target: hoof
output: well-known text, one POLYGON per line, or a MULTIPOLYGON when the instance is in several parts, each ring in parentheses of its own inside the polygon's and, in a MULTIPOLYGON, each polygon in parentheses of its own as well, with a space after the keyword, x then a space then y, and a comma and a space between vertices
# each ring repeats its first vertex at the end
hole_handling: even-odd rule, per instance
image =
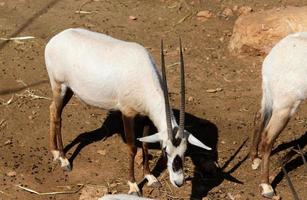
POLYGON ((252 168, 253 170, 257 170, 259 167, 261 163, 261 159, 259 158, 255 158, 252 162, 252 168))
POLYGON ((156 177, 151 174, 147 174, 146 176, 145 174, 145 179, 147 179, 148 183, 147 182, 147 186, 154 188, 158 188, 162 187, 161 183, 158 181, 156 177))
POLYGON ((72 171, 71 165, 69 164, 65 166, 61 166, 61 167, 64 171, 68 172, 72 171))
POLYGON ((51 150, 51 152, 53 156, 53 162, 55 162, 59 161, 60 157, 60 152, 56 150, 51 150))
POLYGON ((262 183, 261 185, 260 183, 261 191, 262 189, 261 194, 263 197, 272 199, 274 195, 274 191, 271 185, 264 183, 262 183))
POLYGON ((71 166, 67 158, 64 158, 60 157, 59 159, 61 163, 61 167, 63 170, 68 172, 72 170, 71 166))
POLYGON ((141 192, 138 186, 135 182, 133 183, 129 181, 128 180, 129 190, 128 194, 131 195, 137 196, 141 196, 141 192))

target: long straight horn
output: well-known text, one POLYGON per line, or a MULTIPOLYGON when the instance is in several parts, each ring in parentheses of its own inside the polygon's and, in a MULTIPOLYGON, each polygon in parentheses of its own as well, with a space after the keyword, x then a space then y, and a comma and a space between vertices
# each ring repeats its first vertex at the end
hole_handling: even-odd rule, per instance
POLYGON ((162 82, 164 96, 165 106, 166 118, 167 126, 168 138, 171 140, 173 140, 172 128, 171 123, 171 117, 170 106, 168 94, 168 90, 166 77, 165 66, 164 54, 163 47, 163 40, 161 40, 161 63, 163 83, 162 82))
POLYGON ((185 115, 185 81, 184 64, 182 48, 181 38, 179 38, 180 48, 180 81, 181 85, 180 92, 180 110, 179 127, 179 137, 182 138, 183 138, 184 129, 185 115))

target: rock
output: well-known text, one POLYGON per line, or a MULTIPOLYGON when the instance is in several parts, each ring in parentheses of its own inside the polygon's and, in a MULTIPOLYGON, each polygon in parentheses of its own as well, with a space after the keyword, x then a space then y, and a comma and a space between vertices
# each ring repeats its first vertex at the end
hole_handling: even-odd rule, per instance
POLYGON ((228 8, 224 9, 224 11, 222 13, 223 16, 226 17, 230 17, 234 15, 232 9, 228 8))
POLYGON ((92 186, 84 186, 81 191, 81 196, 80 194, 79 200, 97 200, 102 196, 108 193, 108 191, 107 187, 101 186, 94 186, 90 185, 92 186))
POLYGON ((208 10, 202 10, 204 11, 199 11, 196 16, 198 20, 202 21, 206 21, 207 20, 213 16, 212 12, 208 10))
POLYGON ((228 47, 230 51, 235 54, 248 53, 249 55, 260 54, 264 54, 268 53, 275 44, 282 38, 286 36, 291 33, 303 31, 307 31, 307 6, 303 7, 290 7, 275 9, 259 12, 255 12, 245 16, 240 16, 235 23, 229 45, 228 47))
POLYGON ((239 8, 238 13, 240 15, 246 15, 252 12, 253 10, 251 7, 247 6, 243 6, 239 8))

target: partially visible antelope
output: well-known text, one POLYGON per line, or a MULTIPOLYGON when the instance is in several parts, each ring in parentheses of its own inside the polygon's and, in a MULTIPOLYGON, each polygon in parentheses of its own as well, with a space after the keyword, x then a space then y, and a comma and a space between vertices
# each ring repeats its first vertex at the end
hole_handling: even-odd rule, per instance
POLYGON ((253 169, 257 169, 261 164, 262 174, 262 181, 260 185, 262 189, 262 195, 269 198, 273 198, 274 191, 269 182, 269 159, 273 145, 276 139, 285 127, 293 114, 294 114, 302 101, 306 99, 307 95, 307 32, 302 32, 289 35, 276 44, 263 62, 262 71, 262 91, 263 89, 261 108, 260 112, 256 118, 256 127, 254 132, 250 155, 253 161, 252 166, 253 169), (260 156, 262 156, 262 160, 261 162, 260 156))
MULTIPOLYGON (((180 44, 181 82, 181 95, 180 122, 178 126, 170 107, 165 72, 165 67, 163 45, 161 41, 161 57, 163 80, 157 69, 153 59, 144 47, 135 43, 118 40, 106 35, 82 29, 67 29, 53 37, 45 47, 45 60, 53 94, 53 100, 50 107, 50 148, 55 160, 59 160, 63 169, 70 170, 70 164, 63 151, 63 144, 61 134, 61 112, 73 94, 87 104, 109 110, 121 110, 126 139, 129 151, 129 174, 128 179, 129 193, 139 194, 140 192, 135 180, 134 171, 134 160, 137 149, 134 143, 134 118, 137 114, 148 116, 157 128, 158 133, 138 139, 145 143, 151 143, 160 142, 163 151, 167 157, 167 166, 171 183, 177 187, 182 186, 184 181, 183 167, 184 155, 187 148, 187 142, 205 149, 211 150, 191 134, 184 129, 185 100, 184 73, 184 67, 181 43, 180 44)), ((148 162, 144 162, 144 175, 150 186, 160 185, 158 181, 150 172, 148 162)), ((147 152, 147 147, 143 144, 145 152, 147 152)))

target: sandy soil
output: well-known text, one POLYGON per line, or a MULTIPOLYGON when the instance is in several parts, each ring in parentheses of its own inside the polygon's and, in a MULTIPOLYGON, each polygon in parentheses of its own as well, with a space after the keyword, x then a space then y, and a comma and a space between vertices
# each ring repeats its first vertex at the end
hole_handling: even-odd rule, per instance
MULTIPOLYGON (((88 184, 109 187, 110 192, 127 192, 127 161, 126 146, 121 137, 122 125, 118 114, 107 115, 106 111, 86 106, 73 98, 63 113, 63 136, 68 156, 73 162, 73 171, 64 173, 58 165, 54 165, 48 147, 49 110, 51 94, 47 73, 44 64, 44 46, 53 35, 69 27, 81 27, 108 34, 120 39, 138 42, 147 47, 159 64, 159 47, 161 37, 165 40, 167 52, 166 58, 172 107, 178 108, 179 77, 178 66, 172 65, 178 61, 178 35, 182 38, 185 50, 187 93, 187 129, 193 131, 196 135, 215 148, 215 153, 210 153, 191 148, 186 163, 186 184, 178 189, 171 186, 166 170, 160 172, 158 178, 164 186, 159 189, 153 189, 143 186, 143 192, 145 196, 162 199, 200 199, 205 196, 209 199, 250 199, 261 199, 258 188, 260 172, 251 170, 248 154, 249 136, 253 129, 253 117, 259 106, 261 94, 261 63, 264 57, 256 56, 233 57, 229 54, 227 47, 237 15, 226 17, 222 15, 223 10, 235 6, 251 6, 254 11, 288 5, 300 6, 306 5, 307 1, 291 0, 287 1, 261 0, 257 1, 229 0, 189 0, 183 1, 167 0, 147 1, 125 0, 118 2, 107 0, 94 1, 78 0, 13 0, 0 0, 0 37, 34 36, 35 39, 19 42, 0 42, 0 199, 54 199, 59 200, 80 198, 80 191, 74 194, 52 195, 41 196, 24 191, 16 186, 20 184, 41 192, 58 191, 70 188, 58 186, 69 186, 74 190, 77 184, 88 184), (214 15, 205 21, 198 20, 194 14, 201 10, 210 10, 214 15), (217 88, 223 89, 214 94, 205 91, 217 88), (87 14, 77 14, 79 10, 91 12, 87 14), (213 168, 215 160, 221 169, 213 168), (135 16, 137 20, 131 20, 128 16, 135 16)), ((302 148, 306 146, 307 108, 305 102, 278 139, 271 160, 271 179, 278 194, 284 199, 293 199, 278 162, 299 143, 302 148)), ((294 154, 285 166, 301 199, 307 199, 307 185, 306 172, 300 157, 294 154)), ((160 153, 156 147, 151 152, 153 157, 150 165, 153 169, 160 153)), ((136 170, 138 181, 142 179, 141 165, 136 170)))

